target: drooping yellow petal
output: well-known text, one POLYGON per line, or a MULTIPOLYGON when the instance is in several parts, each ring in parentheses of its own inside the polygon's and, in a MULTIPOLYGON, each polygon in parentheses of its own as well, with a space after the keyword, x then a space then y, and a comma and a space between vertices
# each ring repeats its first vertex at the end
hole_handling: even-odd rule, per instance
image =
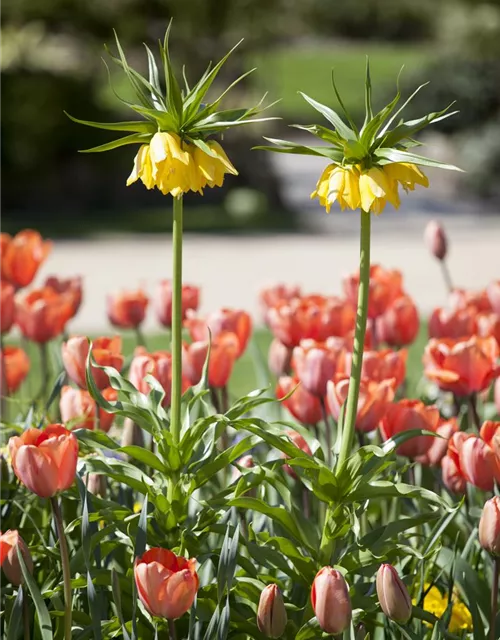
POLYGON ((360 207, 361 201, 359 186, 359 177, 355 171, 351 169, 347 169, 345 172, 344 186, 342 196, 342 198, 347 208, 354 210, 360 207))
POLYGON ((199 170, 206 180, 210 182, 214 180, 216 171, 215 166, 215 158, 214 158, 206 153, 198 147, 196 147, 193 155, 195 163, 199 170))
POLYGON ((145 154, 149 155, 149 145, 143 144, 139 149, 134 159, 134 163, 132 171, 128 179, 127 178, 126 186, 129 186, 135 182, 139 179, 141 174, 144 161, 145 154))
POLYGON ((227 156, 224 150, 218 142, 214 140, 207 141, 207 143, 211 150, 216 155, 217 159, 225 166, 226 172, 234 175, 238 175, 238 172, 233 165, 227 156))

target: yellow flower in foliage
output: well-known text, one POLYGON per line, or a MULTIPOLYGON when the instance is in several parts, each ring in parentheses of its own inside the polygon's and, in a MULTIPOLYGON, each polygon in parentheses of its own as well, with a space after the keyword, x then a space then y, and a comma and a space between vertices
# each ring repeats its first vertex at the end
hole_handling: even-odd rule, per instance
POLYGON ((347 209, 357 209, 360 205, 359 178, 359 173, 356 167, 342 167, 330 164, 323 172, 317 184, 316 190, 311 194, 311 198, 318 197, 321 205, 325 207, 329 214, 332 203, 338 202, 342 210, 347 209))
MULTIPOLYGON (((448 629, 452 633, 458 633, 461 631, 472 631, 472 617, 469 611, 463 602, 456 598, 452 604, 452 611, 448 629)), ((437 587, 433 585, 430 589, 428 583, 425 587, 426 594, 423 605, 423 609, 440 619, 445 613, 448 607, 449 601, 447 595, 442 595, 437 587)), ((416 604, 415 599, 412 604, 416 604)))

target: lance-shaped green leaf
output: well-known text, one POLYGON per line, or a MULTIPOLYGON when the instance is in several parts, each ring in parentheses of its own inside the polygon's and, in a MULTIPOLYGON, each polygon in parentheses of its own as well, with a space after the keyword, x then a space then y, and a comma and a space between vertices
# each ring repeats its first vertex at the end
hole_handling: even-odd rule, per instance
MULTIPOLYGON (((421 85, 413 92, 396 112, 392 116, 388 121, 381 131, 379 135, 381 136, 389 130, 391 125, 402 112, 411 101, 419 92, 423 88, 429 84, 429 81, 421 85)), ((398 79, 401 74, 403 67, 402 67, 399 74, 398 79)))
POLYGON ((372 88, 370 70, 369 59, 367 55, 366 60, 365 87, 365 120, 363 126, 363 130, 369 122, 373 117, 372 102, 372 88))
POLYGON ((73 121, 77 123, 95 128, 113 131, 128 131, 138 133, 156 133, 157 127, 153 122, 135 121, 130 121, 111 123, 105 123, 83 120, 75 117, 64 111, 65 115, 73 121))
POLYGON ((159 77, 158 68, 153 54, 147 45, 144 43, 148 58, 148 63, 149 83, 153 89, 151 92, 151 98, 155 107, 160 110, 166 110, 166 108, 163 99, 159 77))
POLYGON ((38 618, 38 624, 41 640, 52 640, 53 638, 52 622, 45 601, 35 580, 27 568, 24 558, 18 545, 17 550, 17 554, 19 563, 25 583, 33 599, 38 618))
POLYGON ((339 135, 337 132, 327 128, 320 125, 289 125, 292 127, 297 129, 306 131, 319 138, 336 146, 340 148, 344 148, 345 142, 339 135))
POLYGON ((369 148, 372 144, 374 139, 379 129, 395 108, 401 97, 399 86, 399 76, 398 74, 397 85, 397 92, 393 100, 374 116, 372 118, 363 128, 361 134, 361 141, 369 148))
POLYGON ((182 123, 183 107, 182 95, 171 63, 169 51, 169 37, 172 24, 172 19, 166 30, 163 47, 160 42, 160 51, 164 68, 166 89, 166 103, 169 111, 174 118, 177 124, 182 123))
POLYGON ((347 140, 356 140, 357 136, 353 130, 345 124, 341 117, 332 109, 320 103, 301 92, 299 92, 306 101, 329 121, 335 128, 335 129, 341 137, 347 140))
POLYGON ((320 147, 315 147, 300 145, 283 140, 271 138, 263 138, 277 146, 260 145, 252 148, 256 150, 265 150, 275 152, 302 155, 308 155, 324 157, 328 158, 339 165, 343 161, 343 151, 324 146, 320 147))
POLYGON ((335 82, 335 74, 334 69, 332 69, 331 76, 333 88, 340 106, 356 137, 359 138, 359 130, 347 109, 344 104, 335 82))
POLYGON ((145 87, 150 88, 149 83, 139 74, 128 65, 125 54, 121 46, 119 39, 115 30, 114 31, 115 39, 119 55, 119 58, 115 57, 106 45, 105 48, 108 54, 117 65, 121 66, 125 73, 140 102, 145 106, 150 106, 151 102, 146 92, 141 84, 147 86, 145 87))
POLYGON ((133 134, 89 149, 81 150, 80 149, 80 153, 94 153, 107 151, 115 149, 119 147, 131 144, 146 144, 150 142, 152 135, 148 133, 144 134, 140 134, 133 134))
POLYGON ((374 156, 380 164, 385 164, 397 162, 402 162, 411 163, 419 165, 444 169, 462 172, 463 170, 455 166, 437 161, 405 151, 388 148, 380 148, 375 151, 374 156))
POLYGON ((432 123, 438 122, 459 113, 457 110, 450 112, 449 111, 451 104, 441 111, 428 114, 418 119, 401 123, 392 130, 387 133, 380 141, 380 147, 392 147, 401 141, 414 135, 419 131, 423 129, 427 126, 432 123))

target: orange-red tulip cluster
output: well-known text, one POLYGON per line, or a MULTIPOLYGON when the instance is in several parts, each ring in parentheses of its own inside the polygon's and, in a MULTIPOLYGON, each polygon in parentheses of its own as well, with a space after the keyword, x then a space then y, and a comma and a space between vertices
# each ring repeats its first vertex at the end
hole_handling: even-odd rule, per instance
MULTIPOLYGON (((157 292, 157 296, 155 300, 155 307, 158 320, 164 327, 171 327, 172 323, 172 284, 170 280, 164 280, 160 282, 157 292)), ((182 321, 186 319, 188 310, 196 311, 199 306, 200 290, 198 287, 186 284, 182 286, 182 300, 181 304, 182 312, 182 321)))
MULTIPOLYGON (((129 371, 129 378, 133 385, 142 393, 146 395, 150 393, 151 388, 145 378, 148 374, 154 377, 160 384, 165 392, 165 396, 163 400, 163 406, 170 406, 171 400, 172 368, 172 357, 170 352, 164 351, 159 351, 150 353, 143 347, 137 347, 134 353, 134 357, 131 363, 129 371)), ((187 379, 183 377, 182 382, 182 391, 184 392, 189 387, 189 383, 187 379)))
POLYGON ((52 248, 52 243, 48 241, 44 241, 39 233, 35 231, 27 229, 20 232, 13 237, 3 232, 0 237, 1 241, 0 249, 1 253, 1 279, 9 282, 17 289, 28 286, 32 282, 39 268, 49 254, 52 248))
MULTIPOLYGON (((60 409, 61 418, 64 423, 70 423, 71 429, 85 428, 92 430, 96 428, 96 404, 90 395, 89 392, 83 389, 76 389, 69 386, 65 386, 61 388, 60 409)), ((99 429, 105 432, 109 431, 113 422, 114 416, 100 408, 99 411, 99 429)), ((116 401, 118 397, 117 391, 109 387, 101 391, 105 399, 110 402, 116 401)))

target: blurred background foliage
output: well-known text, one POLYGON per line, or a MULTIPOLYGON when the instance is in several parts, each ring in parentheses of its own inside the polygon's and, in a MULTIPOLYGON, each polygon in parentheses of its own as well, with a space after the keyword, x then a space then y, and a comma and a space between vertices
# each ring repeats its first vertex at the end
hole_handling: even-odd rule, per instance
MULTIPOLYGON (((394 80, 403 62, 402 88, 407 94, 418 82, 432 81, 410 107, 416 115, 456 100, 461 114, 442 123, 441 132, 450 138, 460 157, 467 154, 465 184, 475 196, 500 198, 500 185, 496 178, 500 165, 500 0, 419 0, 181 0, 4 0, 2 4, 2 177, 3 229, 10 232, 31 225, 50 235, 80 235, 93 231, 167 231, 170 223, 164 213, 164 198, 136 186, 126 189, 123 184, 132 164, 131 149, 96 155, 79 154, 75 151, 107 142, 110 134, 75 125, 63 113, 64 109, 77 117, 101 121, 131 119, 114 97, 101 57, 107 58, 102 44, 113 46, 113 27, 117 30, 131 63, 144 72, 146 60, 142 43, 160 39, 171 16, 174 20, 172 43, 174 61, 186 63, 188 78, 200 75, 209 60, 216 60, 241 38, 246 39, 226 66, 222 82, 256 65, 259 69, 231 94, 231 104, 256 101, 267 90, 270 101, 281 98, 272 113, 285 119, 245 133, 232 132, 224 143, 241 176, 227 180, 223 189, 208 190, 205 198, 188 198, 188 227, 199 230, 294 228, 295 216, 284 208, 279 179, 267 154, 249 151, 262 135, 281 135, 289 122, 310 122, 315 116, 297 93, 299 88, 322 102, 334 104, 329 74, 334 66, 339 84, 355 117, 359 114, 365 56, 369 54, 381 104, 394 92, 394 80)), ((126 98, 126 87, 117 67, 110 70, 113 89, 126 98)), ((465 166, 459 156, 455 163, 465 166)))

